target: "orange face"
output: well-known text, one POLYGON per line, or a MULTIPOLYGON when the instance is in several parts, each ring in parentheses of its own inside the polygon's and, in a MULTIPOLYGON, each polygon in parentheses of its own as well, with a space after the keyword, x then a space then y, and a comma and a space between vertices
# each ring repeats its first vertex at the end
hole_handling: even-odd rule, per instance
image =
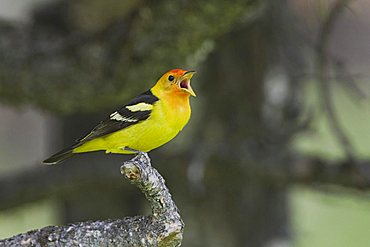
POLYGON ((164 74, 158 81, 156 85, 168 92, 173 93, 183 94, 189 96, 196 96, 190 84, 191 79, 195 73, 194 71, 188 71, 180 69, 173 69, 164 74))

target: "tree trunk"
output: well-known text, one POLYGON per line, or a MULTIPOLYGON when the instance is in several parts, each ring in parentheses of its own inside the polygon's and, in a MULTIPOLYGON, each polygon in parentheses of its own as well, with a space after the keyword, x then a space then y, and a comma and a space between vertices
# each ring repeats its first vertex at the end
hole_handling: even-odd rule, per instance
POLYGON ((202 107, 204 111, 201 118, 198 131, 194 136, 200 136, 199 142, 204 156, 208 157, 200 161, 205 168, 204 177, 204 196, 194 198, 191 220, 185 215, 185 223, 192 222, 197 222, 198 228, 187 228, 184 236, 197 236, 192 239, 185 237, 184 244, 188 246, 246 246, 250 247, 271 246, 284 243, 289 245, 289 226, 287 198, 287 190, 284 184, 259 176, 259 171, 268 170, 273 174, 287 171, 286 164, 289 150, 287 144, 294 131, 289 125, 270 128, 265 110, 268 95, 265 94, 266 76, 271 64, 272 57, 269 36, 262 32, 264 23, 235 31, 218 41, 215 50, 204 64, 199 85, 205 89, 201 92, 207 100, 202 107))

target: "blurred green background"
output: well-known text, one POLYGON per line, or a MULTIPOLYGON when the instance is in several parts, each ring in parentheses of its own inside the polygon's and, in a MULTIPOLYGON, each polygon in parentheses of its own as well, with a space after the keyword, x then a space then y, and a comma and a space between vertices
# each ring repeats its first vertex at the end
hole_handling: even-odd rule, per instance
MULTIPOLYGON (((351 190, 334 189, 330 189, 320 186, 313 189, 302 186, 295 186, 289 190, 289 207, 291 211, 290 219, 292 226, 293 241, 290 245, 300 247, 325 246, 341 247, 354 246, 368 246, 370 230, 370 201, 368 192, 358 192, 351 190)), ((60 222, 59 215, 58 200, 49 199, 41 202, 29 203, 19 207, 2 211, 0 215, 0 238, 10 237, 15 234, 50 225, 54 225, 60 222)), ((370 119, 369 102, 354 103, 341 89, 336 89, 335 94, 336 105, 341 109, 340 114, 343 123, 362 157, 367 158, 370 154, 367 145, 369 139, 370 127, 367 120, 370 119)), ((323 117, 318 117, 313 124, 314 128, 312 133, 299 136, 295 141, 296 148, 304 152, 315 154, 333 159, 339 158, 343 155, 330 131, 327 123, 323 117)), ((318 103, 312 87, 307 87, 307 104, 314 105, 318 103)))
POLYGON ((36 0, 30 1, 0 0, 0 60, 2 64, 0 71, 0 148, 0 239, 44 226, 149 213, 144 197, 119 176, 119 164, 125 157, 97 154, 84 155, 57 167, 41 166, 40 161, 58 149, 84 134, 99 121, 134 95, 150 87, 160 75, 170 68, 181 67, 197 70, 192 85, 199 97, 192 99, 193 114, 191 122, 173 142, 151 153, 154 165, 163 174, 185 221, 184 246, 257 246, 280 247, 284 246, 313 247, 369 246, 370 240, 369 160, 370 120, 369 82, 370 48, 370 18, 368 1, 291 1, 287 0, 269 1, 132 1, 118 4, 114 1, 74 1, 36 0), (345 151, 333 127, 333 122, 350 142, 351 158, 345 151), (317 48, 323 31, 328 36, 324 51, 317 48), (334 107, 334 119, 330 115, 325 96, 334 107), (334 25, 325 28, 334 12, 334 25), (320 82, 320 73, 324 74, 324 80, 320 82))

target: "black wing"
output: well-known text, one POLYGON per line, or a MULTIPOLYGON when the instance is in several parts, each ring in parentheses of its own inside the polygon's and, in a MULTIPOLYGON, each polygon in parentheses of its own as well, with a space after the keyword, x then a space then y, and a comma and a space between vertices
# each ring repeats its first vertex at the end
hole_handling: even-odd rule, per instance
POLYGON ((114 132, 128 127, 136 124, 150 117, 152 107, 155 102, 159 100, 150 90, 141 94, 132 100, 126 105, 113 113, 105 120, 98 125, 86 136, 78 140, 78 142, 85 142, 114 132))

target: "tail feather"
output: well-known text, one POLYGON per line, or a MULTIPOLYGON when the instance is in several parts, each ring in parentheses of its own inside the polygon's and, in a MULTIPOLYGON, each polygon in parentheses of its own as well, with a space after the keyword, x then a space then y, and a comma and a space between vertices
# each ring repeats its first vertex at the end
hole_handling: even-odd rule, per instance
POLYGON ((75 148, 78 146, 79 146, 79 144, 75 144, 71 146, 64 149, 59 152, 58 152, 47 159, 43 161, 44 164, 51 165, 60 163, 69 158, 73 156, 74 155, 73 150, 75 148))

